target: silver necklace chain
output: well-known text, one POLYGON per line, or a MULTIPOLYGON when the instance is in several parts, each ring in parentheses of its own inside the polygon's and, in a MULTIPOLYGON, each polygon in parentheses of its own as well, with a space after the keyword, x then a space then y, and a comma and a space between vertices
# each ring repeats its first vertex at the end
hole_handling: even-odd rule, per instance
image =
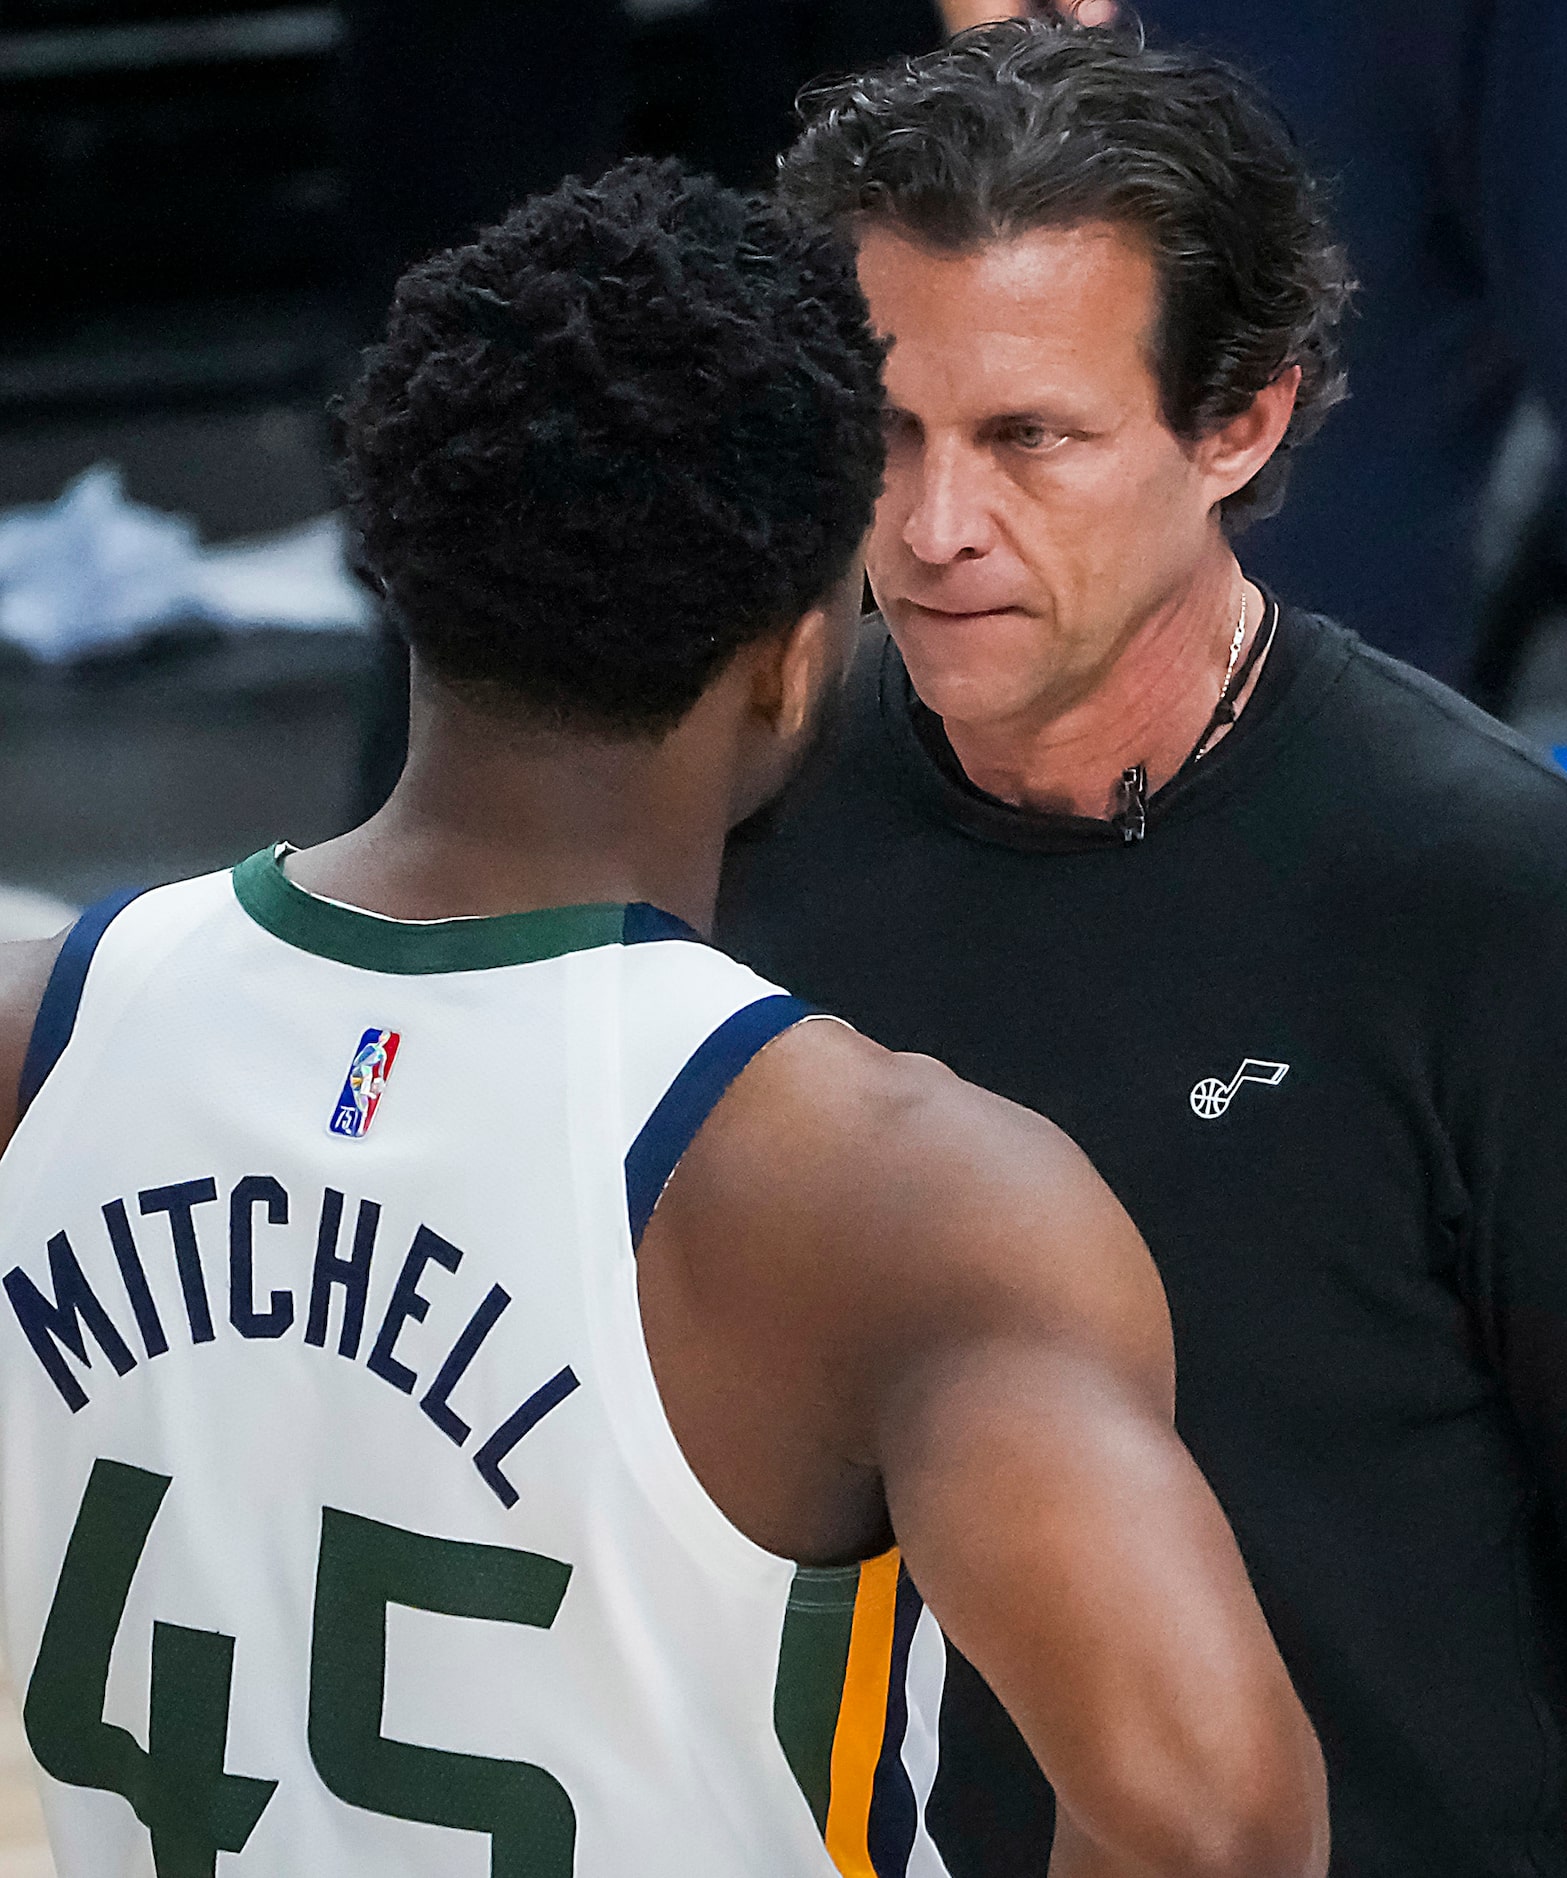
POLYGON ((1219 696, 1221 703, 1225 699, 1235 672, 1244 643, 1248 620, 1248 597, 1243 587, 1240 616, 1231 641, 1226 669, 1219 696))
POLYGON ((1214 713, 1189 761, 1199 762, 1207 755, 1218 732, 1234 721, 1235 715, 1230 690, 1245 641, 1248 621, 1248 597, 1243 585, 1240 616, 1231 640, 1226 669, 1214 713))
MULTIPOLYGON (((1224 677, 1215 709, 1202 735, 1187 760, 1188 765, 1198 763, 1206 756, 1217 733, 1235 721, 1236 713, 1230 693, 1245 642, 1248 619, 1248 598, 1243 584, 1240 616, 1232 638, 1224 677)), ((1120 784, 1124 806, 1112 820, 1127 844, 1141 842, 1146 835, 1148 796, 1146 767, 1138 763, 1123 771, 1120 784)))

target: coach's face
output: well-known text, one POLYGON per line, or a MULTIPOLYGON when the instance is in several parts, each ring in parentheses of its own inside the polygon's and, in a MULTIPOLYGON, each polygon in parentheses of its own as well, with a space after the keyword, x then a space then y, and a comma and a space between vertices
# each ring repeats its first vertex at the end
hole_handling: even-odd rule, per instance
POLYGON ((878 228, 862 237, 859 268, 876 326, 893 340, 887 371, 890 411, 888 473, 868 555, 871 583, 923 701, 946 719, 997 729, 1042 726, 1089 694, 1137 628, 1180 594, 1216 541, 1215 505, 1225 493, 1204 452, 1177 439, 1162 415, 1153 362, 1159 286, 1152 257, 1134 237, 1098 222, 1072 229, 1035 231, 958 255, 936 252, 878 228))

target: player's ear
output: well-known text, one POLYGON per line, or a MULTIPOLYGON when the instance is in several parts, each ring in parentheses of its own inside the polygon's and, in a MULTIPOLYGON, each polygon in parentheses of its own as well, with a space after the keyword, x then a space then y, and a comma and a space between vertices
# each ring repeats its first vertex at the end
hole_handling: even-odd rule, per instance
POLYGON ((832 663, 830 647, 830 622, 823 608, 814 608, 803 616, 779 641, 775 677, 774 726, 781 738, 792 742, 810 721, 832 663))
POLYGON ((1290 366, 1257 394, 1249 407, 1220 428, 1204 437, 1196 447, 1199 466, 1209 481, 1212 501, 1218 503, 1247 485, 1269 461, 1283 439, 1293 415, 1302 375, 1300 366, 1290 366))
POLYGON ((775 727, 781 737, 791 742, 816 720, 823 695, 842 682, 851 659, 864 582, 863 565, 858 556, 851 567, 817 605, 806 612, 778 641, 773 675, 775 727))

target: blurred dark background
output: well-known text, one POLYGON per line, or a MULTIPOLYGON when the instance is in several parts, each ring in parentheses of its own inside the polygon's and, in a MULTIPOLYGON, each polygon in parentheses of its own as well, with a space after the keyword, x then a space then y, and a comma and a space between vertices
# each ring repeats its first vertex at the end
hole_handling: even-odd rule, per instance
MULTIPOLYGON (((118 465, 129 500, 190 517, 206 545, 273 535, 332 509, 327 404, 376 330, 400 269, 570 172, 592 172, 625 153, 676 154, 741 184, 764 184, 789 129, 793 93, 811 73, 936 44, 941 29, 931 0, 783 0, 343 0, 343 4, 279 6, 259 0, 6 0, 0 11, 0 223, 7 229, 7 292, 0 300, 0 512, 49 502, 93 464, 118 465)), ((393 762, 396 668, 375 631, 221 631, 173 619, 142 645, 45 664, 15 650, 0 619, 0 880, 78 902, 119 885, 221 864, 272 835, 314 840, 342 828, 385 783, 393 762)))
MULTIPOLYGON (((253 597, 243 630, 166 606, 154 632, 40 661, 7 633, 7 513, 50 502, 92 465, 118 465, 128 501, 190 518, 202 548, 285 534, 333 510, 327 405, 376 329, 400 269, 569 172, 592 172, 628 151, 678 155, 735 183, 763 186, 790 131, 793 94, 809 76, 935 46, 944 27, 934 0, 349 0, 325 6, 240 0, 0 0, 0 200, 9 290, 0 299, 0 881, 78 902, 114 887, 219 865, 274 836, 307 843, 345 827, 395 772, 397 664, 371 622, 270 623, 253 597)), ((1444 626, 1398 647, 1520 720, 1546 746, 1567 742, 1567 533, 1549 368, 1533 373, 1468 310, 1531 266, 1525 246, 1492 252, 1475 232, 1486 151, 1481 71, 1506 0, 1436 0, 1424 11, 1382 0, 1147 0, 1150 28, 1210 39, 1263 72, 1336 179, 1367 294, 1360 328, 1393 357, 1397 322, 1446 326, 1431 365, 1436 405, 1467 399, 1462 463, 1435 514, 1418 481, 1436 446, 1381 450, 1409 391, 1387 380, 1365 338, 1361 400, 1336 416, 1343 448, 1303 475, 1297 536, 1276 547, 1298 599, 1334 606, 1376 637, 1371 603, 1312 589, 1321 539, 1346 541, 1344 516, 1391 489, 1384 540, 1402 539, 1398 501, 1443 545, 1444 626), (1396 17, 1405 24, 1374 65, 1342 22, 1396 17), (1387 259, 1409 228, 1416 259, 1399 273, 1387 259)), ((1396 560, 1365 530, 1363 588, 1412 589, 1432 554, 1396 560)), ((1567 89, 1540 85, 1532 121, 1567 142, 1567 89)), ((1537 161, 1535 216, 1567 223, 1566 192, 1537 161)), ((987 8, 945 0, 950 19, 987 8)))

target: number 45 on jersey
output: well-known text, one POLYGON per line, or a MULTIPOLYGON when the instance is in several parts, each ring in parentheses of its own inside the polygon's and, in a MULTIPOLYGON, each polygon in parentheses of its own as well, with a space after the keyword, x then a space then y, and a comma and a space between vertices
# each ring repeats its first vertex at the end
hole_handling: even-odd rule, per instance
MULTIPOLYGON (((492 1878, 571 1878, 576 1826, 572 1804, 557 1780, 537 1766, 430 1749, 384 1738, 380 1732, 386 1673, 386 1607, 392 1603, 441 1614, 551 1628, 565 1595, 572 1568, 555 1560, 506 1548, 435 1539, 326 1507, 323 1511, 312 1637, 308 1728, 310 1756, 325 1786, 339 1799, 380 1815, 489 1834, 492 1878)), ((241 1853, 276 1792, 277 1782, 224 1771, 236 1640, 225 1634, 154 1623, 147 1748, 103 1717, 110 1660, 134 1579, 171 1478, 108 1460, 96 1461, 70 1539, 23 1709, 27 1737, 42 1768, 62 1783, 121 1794, 150 1834, 156 1878, 215 1878, 217 1853, 241 1853)))

